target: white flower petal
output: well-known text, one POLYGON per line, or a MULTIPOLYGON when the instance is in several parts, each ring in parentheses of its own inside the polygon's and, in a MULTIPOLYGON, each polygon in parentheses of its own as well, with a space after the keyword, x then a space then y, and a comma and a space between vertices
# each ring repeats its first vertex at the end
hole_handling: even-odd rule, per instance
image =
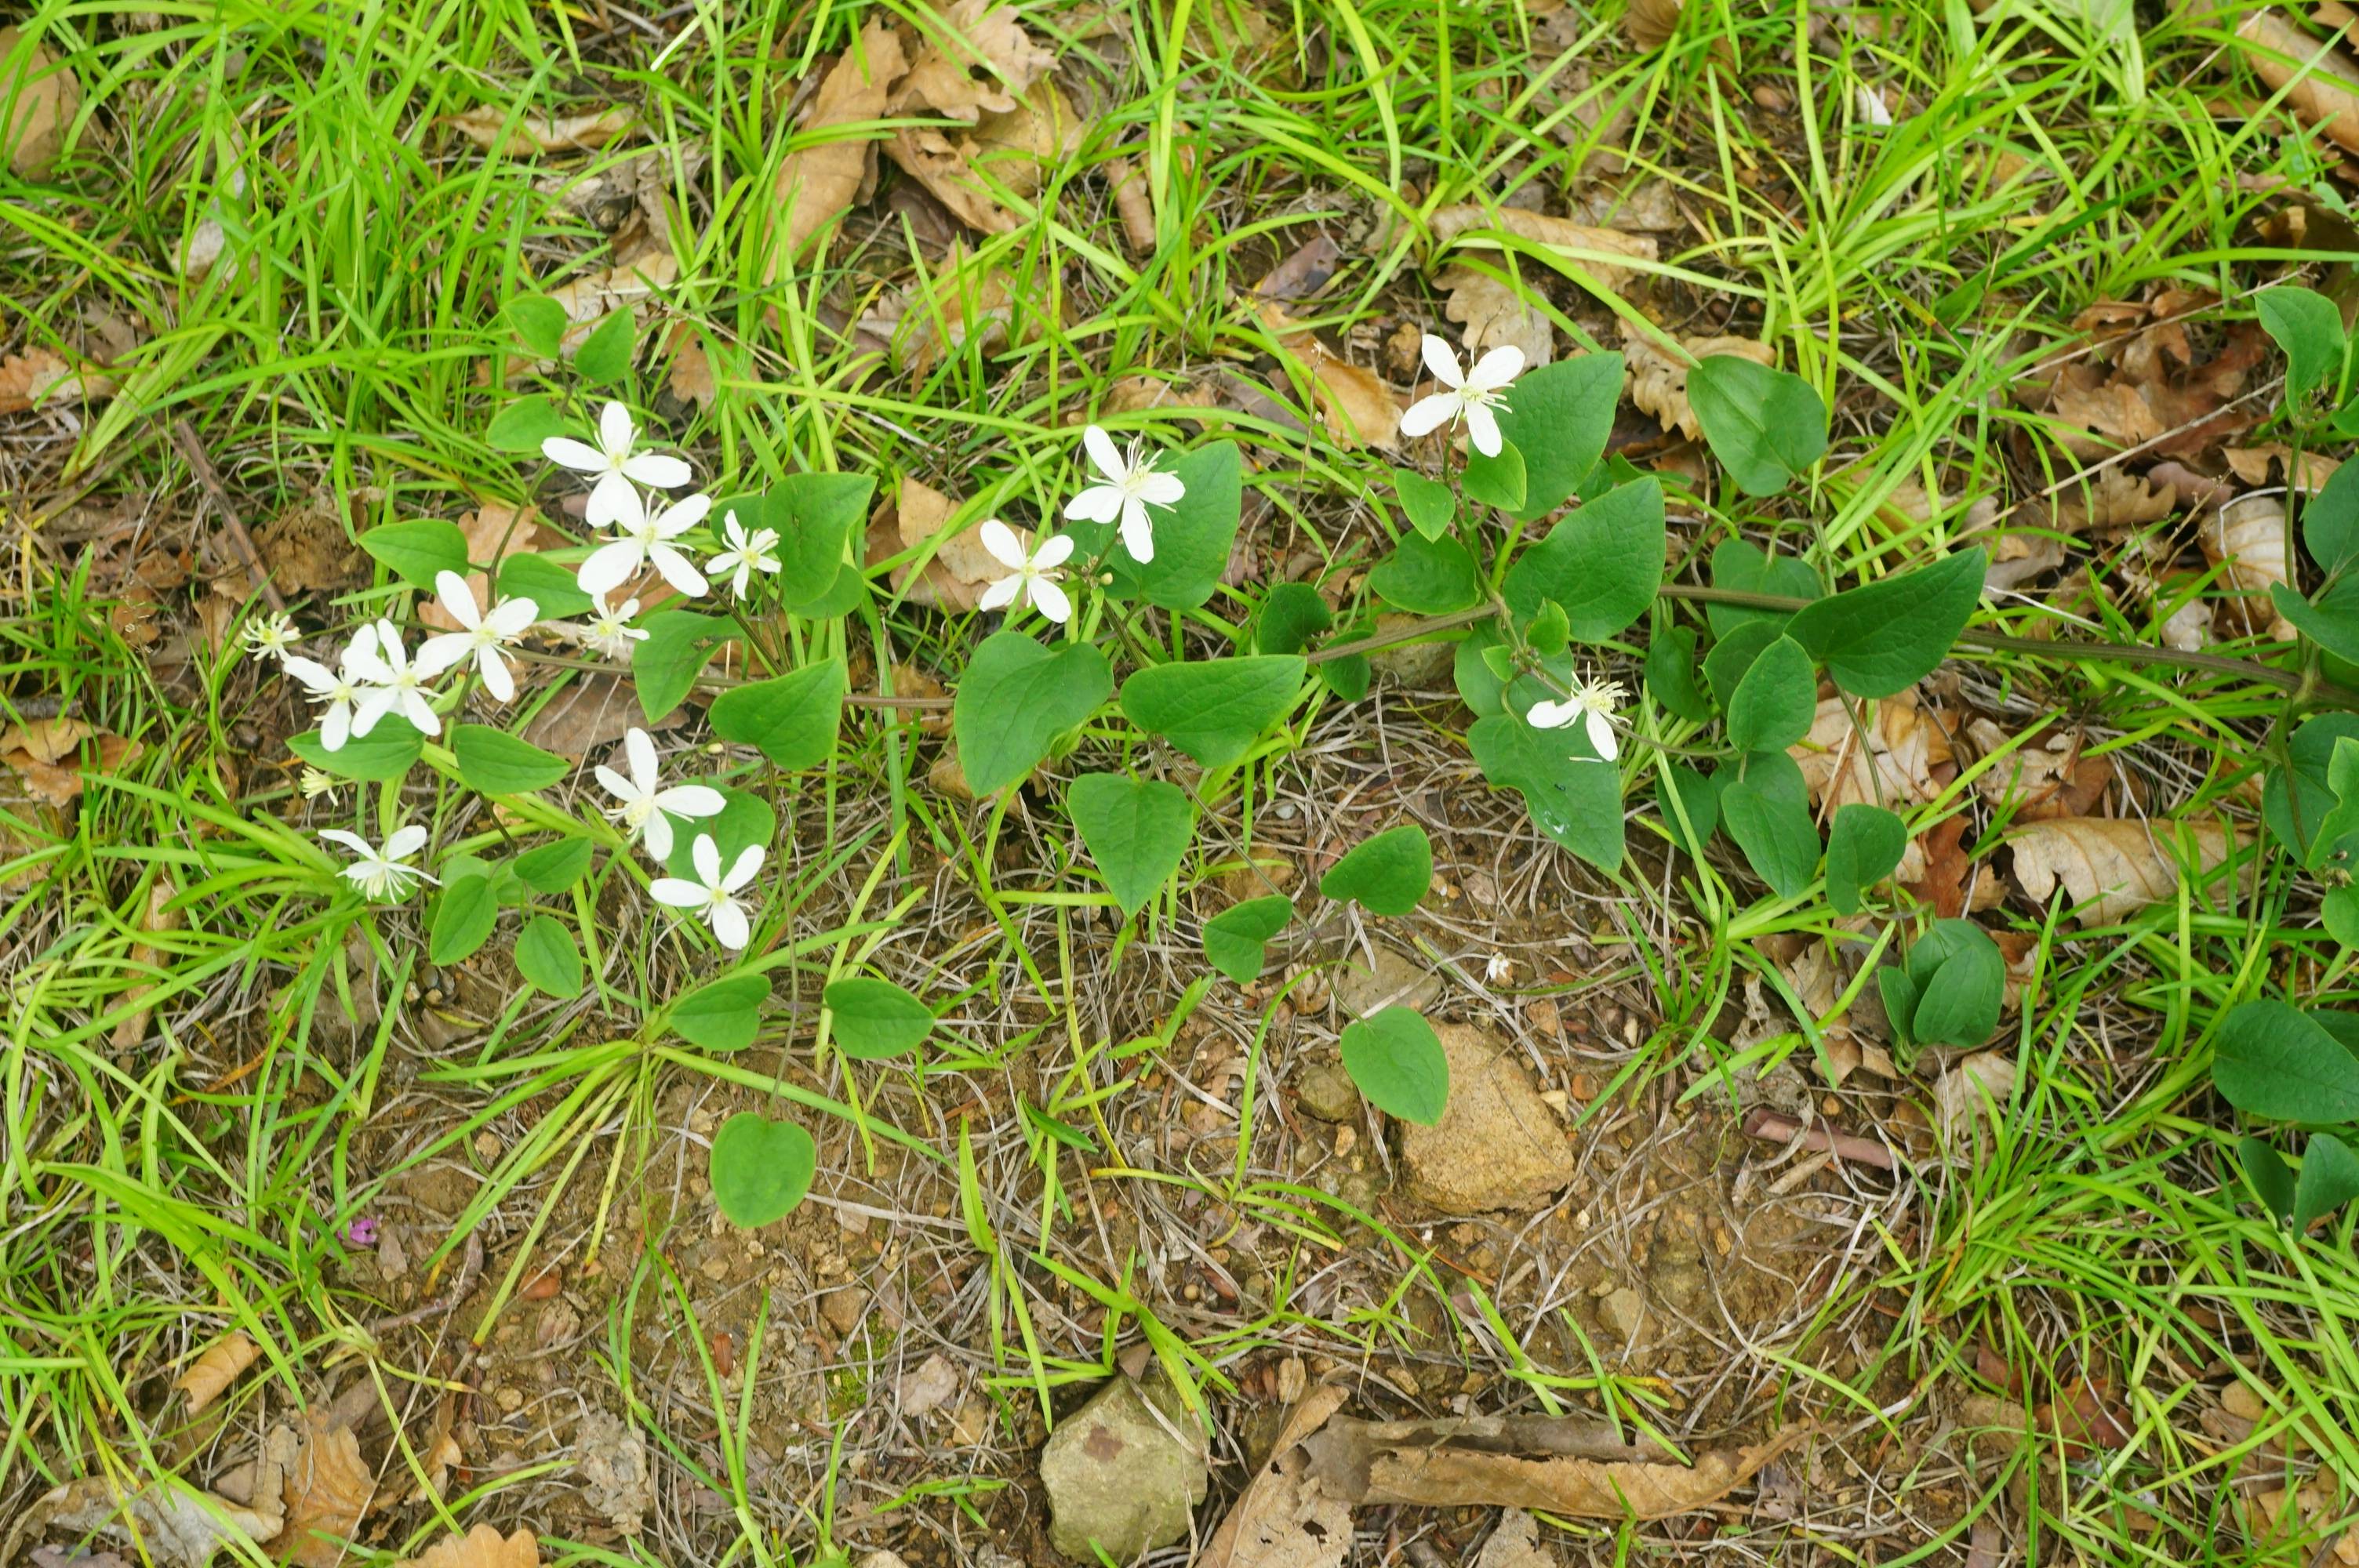
POLYGON ((1112 523, 1120 514, 1126 499, 1124 491, 1110 484, 1086 488, 1066 503, 1063 514, 1066 519, 1099 523, 1112 523))
POLYGON ((707 889, 698 883, 676 877, 666 876, 654 880, 650 886, 650 894, 658 903, 669 907, 684 909, 701 908, 710 896, 707 889))
POLYGON ((550 437, 544 439, 541 449, 545 460, 569 470, 585 472, 601 472, 605 467, 605 457, 598 449, 571 437, 550 437))
POLYGON ((397 861, 405 860, 425 847, 429 838, 429 829, 422 825, 414 823, 400 827, 389 836, 383 847, 382 855, 385 860, 397 861))
POLYGON ((353 714, 352 705, 347 702, 338 702, 332 705, 322 718, 321 732, 322 748, 331 752, 340 751, 350 737, 353 714))
POLYGON ((441 633, 427 639, 418 650, 411 666, 421 679, 433 679, 468 658, 475 646, 472 633, 441 633))
POLYGON ((1461 401, 1454 393, 1444 393, 1428 396, 1412 405, 1402 416, 1398 428, 1402 438, 1413 438, 1424 436, 1451 420, 1459 412, 1461 401))
POLYGON ((986 612, 997 611, 1007 608, 1014 603, 1024 586, 1025 579, 1021 574, 1011 574, 995 580, 987 586, 978 600, 978 609, 986 612))
POLYGON ((465 579, 459 574, 446 568, 437 572, 435 582, 439 600, 443 610, 462 626, 472 630, 480 623, 482 613, 472 589, 465 579))
POLYGON ((625 462, 622 471, 630 480, 651 488, 669 491, 689 483, 693 472, 685 460, 675 456, 643 452, 634 456, 625 462))
POLYGON ((640 836, 642 845, 647 854, 658 862, 668 862, 675 842, 674 827, 669 819, 659 810, 649 815, 641 826, 640 836))
POLYGON ((603 597, 637 575, 646 558, 645 546, 635 539, 622 539, 603 546, 582 562, 577 574, 577 583, 584 592, 595 597, 603 597))
POLYGON ((719 847, 712 836, 700 834, 691 850, 691 860, 698 876, 708 889, 719 887, 722 868, 719 847))
POLYGON ((1470 404, 1464 411, 1471 443, 1476 450, 1487 457, 1497 457, 1503 449, 1503 437, 1493 411, 1481 404, 1470 404))
POLYGON ((627 408, 620 401, 609 400, 601 410, 598 422, 600 438, 605 459, 611 463, 627 454, 634 443, 636 432, 633 419, 627 408))
POLYGON ((335 675, 324 666, 309 658, 289 654, 282 661, 282 669, 310 692, 323 695, 333 690, 339 683, 335 675))
POLYGON ((516 687, 512 674, 505 658, 495 646, 481 646, 476 651, 476 670, 485 689, 498 703, 505 704, 514 701, 516 687))
POLYGON ((1069 598, 1059 585, 1045 579, 1036 578, 1029 581, 1029 595, 1034 605, 1046 619, 1062 625, 1070 620, 1072 608, 1069 598))
POLYGON ((1134 499, 1126 502, 1123 509, 1120 527, 1123 543, 1135 560, 1144 564, 1153 559, 1153 541, 1151 522, 1143 502, 1134 499))
POLYGON ((1027 557, 1020 540, 1013 529, 997 518, 984 520, 979 526, 978 536, 982 545, 995 559, 1011 568, 1020 569, 1027 564, 1027 557))
POLYGON ((1506 386, 1519 374, 1524 366, 1526 357, 1522 348, 1514 344, 1503 344, 1489 351, 1479 360, 1468 376, 1466 385, 1470 391, 1491 392, 1506 386))
POLYGON ((1185 483, 1174 473, 1156 472, 1146 477, 1138 486, 1138 498, 1149 503, 1167 507, 1175 505, 1186 495, 1185 483))
POLYGON ((740 852, 719 885, 725 891, 734 892, 745 886, 757 873, 765 857, 765 848, 758 843, 749 845, 740 852))
POLYGON ((702 784, 682 784, 665 789, 656 796, 656 804, 660 810, 685 817, 699 818, 718 815, 726 808, 726 797, 718 790, 702 784))
POLYGON ((635 726, 628 730, 624 739, 624 749, 637 794, 643 795, 654 794, 659 781, 658 759, 650 735, 643 729, 635 726))
POLYGON ((608 472, 601 475, 593 486, 584 510, 585 521, 593 527, 614 526, 630 532, 644 524, 645 506, 639 493, 620 472, 608 472))
POLYGON ((505 640, 512 640, 529 630, 538 620, 538 606, 537 600, 529 598, 513 598, 501 600, 486 616, 484 623, 505 640))
POLYGON ((684 597, 701 597, 706 593, 708 585, 703 576, 687 557, 668 544, 657 543, 648 547, 647 557, 667 582, 684 597))
POLYGON ((667 540, 676 537, 701 524, 710 513, 712 498, 700 492, 667 505, 656 517, 652 525, 655 538, 667 540))
POLYGON ((324 828, 318 830, 318 837, 343 847, 353 854, 364 859, 374 860, 376 856, 375 849, 358 834, 340 828, 324 828))
POLYGON ((750 924, 743 908, 734 900, 716 904, 709 913, 710 926, 716 938, 724 947, 734 951, 744 949, 750 938, 750 924))
POLYGON ((617 799, 626 803, 637 798, 642 792, 633 785, 613 768, 602 763, 595 766, 593 775, 597 782, 617 799))
POLYGON ((1109 479, 1118 483, 1130 470, 1108 432, 1102 427, 1093 424, 1085 427, 1082 438, 1084 450, 1092 463, 1109 479))
POLYGON ((1553 729, 1570 726, 1582 713, 1582 709, 1578 702, 1543 699, 1534 703, 1526 714, 1526 722, 1536 728, 1553 729))
POLYGON ((1587 715, 1586 730, 1591 745, 1602 760, 1611 762, 1618 760, 1618 740, 1610 719, 1603 712, 1593 709, 1587 715))
POLYGON ((1431 333, 1424 333, 1421 340, 1420 355, 1429 373, 1446 386, 1455 389, 1464 384, 1462 372, 1455 355, 1445 341, 1431 333))
POLYGON ((1071 535, 1060 535, 1049 537, 1039 544, 1031 556, 1030 564, 1036 570, 1050 570, 1061 566, 1073 555, 1077 544, 1071 535))

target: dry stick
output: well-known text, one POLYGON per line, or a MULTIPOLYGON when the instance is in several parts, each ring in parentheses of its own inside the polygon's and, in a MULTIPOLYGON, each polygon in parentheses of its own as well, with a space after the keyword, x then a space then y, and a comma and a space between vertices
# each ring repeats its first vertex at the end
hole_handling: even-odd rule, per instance
POLYGON ((288 605, 269 577, 253 540, 195 431, 186 419, 179 419, 173 425, 174 438, 201 484, 219 514, 223 526, 243 558, 255 586, 274 612, 284 613, 288 605))
POLYGON ((1881 1142, 1856 1135, 1834 1132, 1818 1124, 1806 1126, 1788 1117, 1762 1108, 1755 1110, 1741 1126, 1745 1136, 1774 1142, 1788 1143, 1799 1140, 1802 1146, 1830 1152, 1840 1160, 1857 1162, 1889 1171, 1898 1168, 1893 1152, 1881 1142))

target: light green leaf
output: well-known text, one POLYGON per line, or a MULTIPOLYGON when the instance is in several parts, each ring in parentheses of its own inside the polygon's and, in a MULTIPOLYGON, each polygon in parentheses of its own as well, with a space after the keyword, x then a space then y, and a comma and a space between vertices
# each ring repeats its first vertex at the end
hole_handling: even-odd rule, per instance
POLYGON ((579 995, 583 984, 582 960, 573 935, 562 923, 549 914, 538 914, 527 920, 516 941, 515 951, 516 968, 525 980, 556 1000, 570 1000, 579 995))
POLYGON ((1413 533, 1403 539, 1394 552, 1368 573, 1367 587, 1392 606, 1419 615, 1447 614, 1473 605, 1483 596, 1476 563, 1469 551, 1454 539, 1428 540, 1413 533))
POLYGON ((1429 1126, 1439 1122, 1446 1108, 1450 1086, 1449 1060, 1431 1025, 1416 1010, 1394 1004, 1345 1026, 1340 1040, 1343 1069, 1371 1105, 1400 1119, 1429 1126))
POLYGON ((1430 540, 1437 540, 1448 534, 1456 514, 1456 499, 1448 486, 1408 470, 1393 470, 1391 479, 1404 513, 1418 534, 1430 540))
POLYGON ((1227 766, 1244 757, 1258 736, 1284 718, 1299 698, 1307 665, 1303 657, 1291 655, 1254 655, 1163 665, 1138 671, 1125 683, 1120 702, 1125 714, 1142 730, 1163 736, 1207 768, 1227 766))
POLYGON ((1516 379, 1497 418, 1504 437, 1520 454, 1524 468, 1523 498, 1514 513, 1520 521, 1534 522, 1564 503, 1600 462, 1616 415, 1624 376, 1624 358, 1619 352, 1593 352, 1558 361, 1527 372, 1516 379))
POLYGON ((508 301, 502 314, 527 349, 539 360, 555 360, 560 357, 564 334, 571 324, 570 316, 561 302, 545 296, 525 296, 508 301))
POLYGON ((1248 984, 1258 977, 1266 964, 1266 944, 1293 918, 1294 911, 1291 900, 1282 893, 1244 901, 1207 920, 1202 928, 1202 943, 1208 963, 1239 986, 1248 984))
POLYGON ((1741 752, 1785 750, 1807 737, 1817 711, 1817 682, 1811 658, 1791 636, 1778 635, 1752 661, 1730 698, 1726 725, 1729 742, 1741 752))
POLYGON ((1412 823, 1391 828, 1362 841, 1333 863, 1319 884, 1321 895, 1338 901, 1353 900, 1373 913, 1383 915, 1403 915, 1414 911, 1430 887, 1433 862, 1430 843, 1423 827, 1412 823))
POLYGON ((1616 637, 1650 607, 1660 586, 1666 559, 1666 526, 1662 492, 1657 480, 1647 478, 1621 486, 1581 506, 1558 522, 1546 537, 1527 548, 1509 569, 1502 585, 1503 597, 1519 620, 1532 617, 1544 600, 1554 600, 1565 610, 1573 639, 1589 643, 1616 637))
POLYGON ((2280 1225, 2290 1225, 2293 1217, 2297 1179, 2273 1147, 2262 1139, 2248 1135, 2238 1141, 2240 1161, 2248 1180, 2262 1205, 2280 1225))
POLYGON ((2281 1001, 2267 1000, 2243 1003, 2229 1011, 2217 1031, 2212 1073, 2215 1087, 2237 1109, 2268 1119, 2314 1123, 2342 1123, 2359 1119, 2359 1055, 2311 1016, 2281 1001))
POLYGON ((2305 1146, 2303 1162, 2296 1186, 2291 1216, 2292 1227, 2299 1233, 2307 1229, 2314 1220, 2335 1210, 2359 1195, 2359 1158, 2340 1137, 2322 1131, 2312 1134, 2305 1146))
POLYGON ((651 723, 668 714, 687 697, 721 641, 733 634, 734 622, 723 618, 680 610, 664 610, 646 619, 642 624, 647 635, 633 645, 632 666, 635 686, 645 716, 651 723))
MULTIPOLYGON (((1807 600, 1821 597, 1819 579, 1808 563, 1796 557, 1771 554, 1741 538, 1730 536, 1714 546, 1710 558, 1711 585, 1717 589, 1807 600)), ((1725 639, 1744 622, 1767 621, 1781 626, 1792 612, 1717 603, 1706 605, 1707 621, 1716 639, 1725 639)))
POLYGON ((566 760, 500 730, 487 726, 464 724, 454 727, 450 738, 461 783, 484 795, 507 795, 524 794, 548 787, 564 778, 572 767, 566 760))
POLYGON ((2262 815, 2273 836, 2310 868, 2359 864, 2359 834, 2334 839, 2321 838, 2320 830, 2338 801, 2329 773, 2339 741, 2359 738, 2359 714, 2326 713, 2308 719, 2295 730, 2288 748, 2290 767, 2266 770, 2262 815))
POLYGON ((734 688, 715 697, 708 710, 712 731, 729 741, 756 746, 772 763, 786 769, 813 768, 828 762, 834 755, 846 683, 842 661, 830 658, 775 678, 734 688))
POLYGON ((625 308, 610 312, 577 348, 573 360, 574 373, 588 386, 602 386, 618 380, 630 370, 635 348, 635 326, 631 311, 625 308))
POLYGON ((445 569, 464 576, 469 568, 467 541, 458 526, 437 519, 380 524, 359 536, 362 548, 405 583, 422 591, 433 592, 437 574, 445 569))
POLYGON ((594 848, 588 838, 566 838, 521 853, 513 862, 516 874, 533 891, 545 895, 554 895, 574 886, 589 870, 594 848))
POLYGON ((1706 683, 1713 697, 1723 709, 1732 702, 1738 687, 1762 652, 1783 636, 1778 622, 1769 620, 1740 622, 1718 639, 1705 655, 1702 666, 1706 683))
POLYGON ((953 721, 961 764, 970 789, 982 798, 1023 780, 1048 753, 1056 738, 1085 722, 1112 692, 1112 673, 1103 654, 1089 643, 1062 643, 1054 652, 1020 633, 1002 631, 985 639, 974 654, 954 697, 953 721))
POLYGON ((1795 898, 1810 883, 1821 850, 1817 829, 1809 811, 1807 791, 1798 767, 1783 751, 1748 753, 1740 773, 1724 786, 1720 799, 1723 826, 1754 871, 1782 898, 1795 898))
POLYGON ((1144 565, 1135 560, 1120 542, 1114 524, 1073 523, 1067 529, 1080 545, 1079 558, 1084 560, 1106 550, 1113 593, 1175 610, 1196 608, 1210 600, 1227 566, 1242 518, 1243 464, 1235 444, 1222 439, 1174 459, 1165 453, 1157 465, 1180 478, 1186 489, 1182 499, 1171 508, 1148 507, 1154 558, 1144 565))
POLYGON ((885 1059, 912 1052, 930 1035, 937 1020, 921 1000, 896 983, 875 978, 855 977, 830 982, 823 993, 824 1006, 832 1016, 832 1033, 839 1050, 848 1056, 864 1060, 885 1059))
POLYGON ((1908 838, 1905 822, 1891 811, 1871 804, 1854 803, 1843 806, 1833 818, 1826 853, 1826 882, 1829 901, 1839 915, 1851 916, 1860 913, 1864 892, 1891 875, 1906 851, 1908 838))
POLYGON ((575 571, 539 553, 527 551, 505 555, 499 562, 496 592, 502 598, 527 598, 534 602, 538 617, 543 622, 579 615, 592 609, 592 599, 579 589, 575 571))
POLYGON ((1194 830, 1194 809, 1184 791, 1167 782, 1094 773, 1075 779, 1068 793, 1068 808, 1077 829, 1125 918, 1144 908, 1178 871, 1194 830))
POLYGON ((2345 461, 2303 505, 2299 522, 2304 547, 2327 578, 2338 578, 2359 558, 2359 466, 2345 461))
POLYGON ((1658 631, 1649 643, 1645 668, 1645 686, 1658 703, 1672 715, 1693 723, 1709 722, 1713 711, 1712 704, 1698 683, 1697 633, 1690 626, 1668 626, 1658 631))
POLYGON ((734 1053, 750 1045, 759 1033, 761 1010, 771 995, 772 986, 767 975, 758 973, 726 976, 690 991, 674 1001, 665 1020, 672 1031, 701 1049, 723 1054, 734 1053))
POLYGON ((739 1227, 751 1229, 770 1224, 792 1211, 808 1194, 816 1172, 817 1149, 810 1134, 796 1123, 767 1119, 751 1110, 733 1115, 715 1134, 709 1162, 709 1180, 721 1215, 739 1227))
POLYGON ((453 879, 437 898, 431 917, 428 960, 438 966, 455 963, 473 954, 490 935, 498 915, 498 903, 492 879, 480 874, 453 879))
MULTIPOLYGON (((669 874, 686 879, 694 879, 693 847, 698 837, 712 837, 726 869, 749 845, 770 845, 777 839, 777 813, 768 801, 760 795, 730 784, 713 784, 725 802, 723 810, 713 816, 693 819, 673 818, 674 839, 665 865, 669 874)), ((757 899, 763 883, 758 881, 741 896, 757 899)))
POLYGON ((758 497, 736 497, 712 508, 716 529, 732 510, 749 531, 759 524, 777 533, 780 568, 774 578, 784 608, 791 613, 816 617, 837 598, 848 545, 865 521, 875 483, 871 476, 803 471, 783 476, 758 497))
POLYGON ((327 750, 317 730, 290 738, 289 749, 306 762, 341 777, 372 783, 402 778, 421 756, 426 738, 411 725, 395 716, 381 720, 366 737, 348 737, 344 745, 333 752, 327 750))
POLYGON ((2288 358, 2285 392, 2287 403, 2299 406, 2321 386, 2330 386, 2340 375, 2345 352, 2345 338, 2341 312, 2332 301, 2312 290, 2287 284, 2266 289, 2256 297, 2256 313, 2263 327, 2288 358))
POLYGON ((1522 795, 1532 820, 1549 838, 1587 862, 1609 871, 1620 869, 1625 848, 1619 769, 1594 759, 1580 729, 1538 730, 1506 713, 1480 718, 1469 732, 1470 750, 1484 778, 1495 786, 1514 789, 1522 795))
POLYGON ((1984 550, 1977 546, 1955 553, 1929 568, 1899 574, 1818 600, 1792 616, 1786 632, 1824 666, 1843 689, 1855 696, 1879 697, 1894 695, 1933 671, 1943 661, 1977 607, 1988 563, 1984 550))
POLYGON ((1516 515, 1527 506, 1528 492, 1527 464, 1523 451, 1512 439, 1506 439, 1497 454, 1486 455, 1470 447, 1461 476, 1462 488, 1467 500, 1516 515))
POLYGON ((1734 354, 1705 356, 1687 377, 1688 397, 1712 450, 1741 490, 1755 497, 1774 494, 1817 462, 1828 445, 1828 413, 1817 392, 1800 378, 1734 354))
POLYGON ((1973 1047, 1984 1043, 1997 1024, 2005 989, 2005 957, 1989 935, 1968 921, 1941 921, 1936 926, 1955 933, 1953 950, 1937 965, 1922 970, 1912 961, 1909 969, 1920 990, 1910 1026, 1915 1043, 1973 1047))
POLYGON ((544 439, 565 433, 564 421, 547 394, 533 394, 506 402, 494 416, 485 427, 484 441, 493 450, 511 454, 539 455, 544 439))

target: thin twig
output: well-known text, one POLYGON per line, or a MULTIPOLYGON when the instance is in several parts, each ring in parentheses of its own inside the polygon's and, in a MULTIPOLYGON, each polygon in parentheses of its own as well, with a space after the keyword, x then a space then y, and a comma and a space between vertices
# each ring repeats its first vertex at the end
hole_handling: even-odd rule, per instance
POLYGON ((1805 1127, 1792 1119, 1761 1108, 1750 1114, 1741 1128, 1746 1136, 1777 1143, 1791 1143, 1832 1153, 1838 1159, 1891 1171, 1898 1169, 1898 1162, 1886 1144, 1862 1136, 1834 1132, 1816 1123, 1805 1127))
POLYGON ((176 421, 172 430, 177 443, 198 481, 220 515, 223 526, 242 557, 258 591, 275 612, 285 612, 287 606, 284 598, 270 579, 254 542, 196 432, 186 419, 176 421))

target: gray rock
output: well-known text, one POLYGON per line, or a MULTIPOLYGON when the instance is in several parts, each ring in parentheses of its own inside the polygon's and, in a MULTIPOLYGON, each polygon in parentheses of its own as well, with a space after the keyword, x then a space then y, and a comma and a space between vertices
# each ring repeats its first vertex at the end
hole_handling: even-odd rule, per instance
POLYGON ((1057 1551, 1078 1561, 1097 1562, 1093 1546, 1118 1563, 1128 1563, 1148 1550, 1171 1543, 1188 1534, 1191 1510, 1208 1494, 1209 1471, 1198 1418, 1185 1411, 1176 1392, 1158 1372, 1144 1383, 1117 1376, 1079 1411, 1058 1424, 1042 1451, 1038 1470, 1052 1510, 1049 1539, 1057 1551))
POLYGON ((1372 968, 1364 958, 1352 957, 1332 971, 1332 991, 1337 1003, 1352 1019, 1364 1017, 1392 1005, 1401 1005, 1425 1011, 1441 996, 1443 977, 1418 960, 1389 946, 1376 946, 1372 968))
POLYGON ((1603 1299, 1601 1306, 1604 1320, 1628 1342, 1636 1342, 1645 1318, 1647 1307, 1643 1295, 1634 1287, 1625 1286, 1613 1291, 1603 1299))
POLYGON ((1401 1149, 1407 1195, 1434 1210, 1463 1214, 1538 1207, 1573 1179, 1577 1166, 1570 1141, 1556 1114, 1531 1083, 1523 1065, 1473 1027, 1445 1023, 1436 1027, 1451 1069, 1447 1106, 1440 1121, 1431 1128, 1405 1123, 1401 1149))
POLYGON ((1297 1103, 1310 1116, 1333 1124, 1354 1120, 1360 1113, 1362 1100, 1359 1092, 1338 1064, 1313 1061, 1296 1073, 1294 1086, 1297 1103))

